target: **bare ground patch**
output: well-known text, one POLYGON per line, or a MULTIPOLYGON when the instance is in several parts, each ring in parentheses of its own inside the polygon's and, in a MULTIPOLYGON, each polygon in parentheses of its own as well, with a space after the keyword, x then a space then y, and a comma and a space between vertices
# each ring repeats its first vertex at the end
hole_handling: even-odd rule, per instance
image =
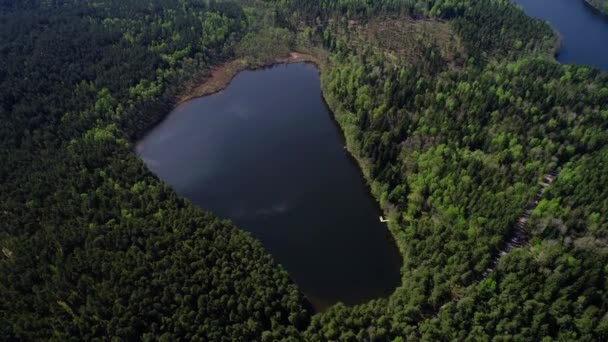
POLYGON ((383 53, 392 60, 411 63, 415 63, 424 58, 425 48, 434 47, 445 61, 453 65, 461 64, 466 57, 466 52, 461 39, 453 30, 449 22, 431 19, 397 18, 380 18, 365 22, 350 20, 346 27, 337 30, 347 37, 350 44, 357 47, 367 47, 383 53))
POLYGON ((327 56, 325 52, 321 50, 312 50, 307 52, 294 51, 286 56, 278 57, 269 63, 259 64, 253 64, 245 58, 235 59, 214 67, 210 70, 207 76, 200 79, 187 86, 185 91, 181 94, 177 96, 176 103, 180 104, 195 98, 210 95, 222 91, 227 87, 238 72, 248 69, 256 69, 271 66, 275 64, 294 63, 299 63, 303 62, 316 64, 321 69, 325 68, 327 56))

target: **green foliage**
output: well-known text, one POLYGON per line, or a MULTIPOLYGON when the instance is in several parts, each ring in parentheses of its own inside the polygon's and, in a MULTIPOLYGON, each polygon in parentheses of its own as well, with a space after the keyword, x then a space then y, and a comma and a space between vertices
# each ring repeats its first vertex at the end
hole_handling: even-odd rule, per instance
POLYGON ((557 42, 549 27, 504 0, 381 0, 242 1, 247 7, 235 2, 154 0, 145 2, 106 0, 91 2, 7 1, 0 3, 0 159, 0 336, 7 339, 42 340, 84 340, 110 338, 129 340, 256 340, 303 339, 312 341, 495 340, 606 340, 608 336, 608 258, 605 190, 608 186, 608 76, 588 67, 559 65, 549 57, 557 42), (309 48, 323 45, 332 55, 322 76, 324 94, 374 192, 391 219, 390 228, 403 254, 402 284, 390 297, 351 307, 338 304, 311 318, 301 295, 287 275, 248 234, 181 199, 157 179, 134 154, 131 143, 168 113, 183 84, 235 55, 259 64, 288 53, 294 45, 309 48), (561 168, 560 174, 536 208, 528 225, 530 246, 511 251, 488 277, 483 275, 511 234, 511 227, 535 194, 540 175, 561 168), (351 27, 370 30, 390 15, 392 27, 436 29, 402 41, 363 39, 351 27), (446 39, 428 39, 447 32, 457 34, 461 46, 446 48, 446 39), (421 19, 431 19, 428 26, 415 24, 421 19))
POLYGON ((608 187, 608 178, 604 168, 608 161, 608 149, 604 148, 597 152, 589 155, 585 155, 567 164, 561 172, 556 184, 547 191, 544 198, 535 211, 533 216, 536 229, 535 233, 544 238, 559 238, 560 240, 568 238, 573 241, 575 245, 579 243, 582 247, 584 242, 596 242, 600 247, 604 247, 608 252, 608 217, 602 215, 608 211, 608 198, 604 192, 608 187))
MULTIPOLYGON (((323 77, 324 93, 347 137, 350 149, 361 162, 375 195, 392 214, 391 230, 404 254, 403 284, 390 298, 387 305, 363 304, 354 308, 337 308, 313 319, 306 336, 342 339, 333 332, 351 332, 361 338, 371 339, 364 327, 374 327, 371 320, 352 326, 363 311, 366 318, 385 317, 390 323, 381 340, 417 336, 416 329, 428 340, 488 339, 492 337, 539 340, 544 337, 598 339, 605 335, 602 329, 590 328, 601 322, 606 312, 606 298, 589 294, 606 292, 601 265, 606 264, 598 241, 583 240, 589 254, 570 254, 566 248, 555 251, 561 261, 549 267, 559 271, 562 263, 573 270, 573 279, 588 274, 589 284, 564 285, 565 296, 546 297, 545 292, 557 288, 541 267, 518 268, 534 260, 533 251, 525 249, 502 261, 495 276, 478 283, 505 241, 509 238, 513 224, 533 197, 540 176, 579 155, 592 153, 606 144, 608 123, 603 112, 608 100, 601 91, 608 82, 606 76, 586 67, 564 66, 536 53, 546 51, 545 40, 501 27, 470 30, 458 25, 480 23, 483 16, 510 16, 529 25, 537 25, 510 5, 500 2, 496 13, 481 1, 482 9, 471 7, 452 20, 465 40, 468 55, 479 56, 458 69, 428 67, 427 60, 390 60, 373 48, 363 49, 341 42, 338 34, 325 43, 333 52, 329 70, 323 77), (522 291, 532 299, 548 303, 560 299, 561 311, 550 305, 533 306, 529 315, 538 315, 536 321, 525 315, 514 316, 517 303, 521 306, 528 297, 516 301, 505 294, 507 286, 510 294, 522 291), (520 52, 512 52, 504 43, 510 40, 521 40, 520 52), (587 298, 580 310, 569 309, 579 297, 587 298), (508 276, 509 284, 500 277, 506 271, 519 273, 508 276), (486 44, 479 34, 496 40, 486 44), (431 313, 439 311, 443 314, 432 320, 431 313), (560 315, 569 315, 572 320, 564 320, 560 315)), ((601 228, 603 203, 601 174, 607 173, 598 160, 595 165, 598 172, 572 182, 572 189, 584 181, 597 187, 597 195, 588 196, 595 207, 579 215, 582 224, 601 228)), ((568 212, 574 209, 559 209, 557 213, 568 212)), ((582 187, 579 198, 586 197, 582 187)))

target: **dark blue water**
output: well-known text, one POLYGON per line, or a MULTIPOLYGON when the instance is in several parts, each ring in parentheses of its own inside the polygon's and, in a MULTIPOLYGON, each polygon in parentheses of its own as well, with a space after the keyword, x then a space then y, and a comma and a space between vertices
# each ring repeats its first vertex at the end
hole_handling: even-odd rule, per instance
POLYGON ((380 210, 368 191, 358 167, 348 156, 338 127, 334 124, 322 98, 318 73, 314 66, 305 64, 290 64, 257 71, 240 72, 226 90, 221 93, 193 100, 178 107, 138 145, 138 152, 150 169, 182 195, 201 207, 209 210, 221 217, 230 218, 241 228, 250 232, 262 242, 278 263, 282 264, 317 309, 321 310, 338 301, 354 304, 389 295, 400 282, 401 258, 385 225, 379 222, 380 210))
POLYGON ((520 4, 528 15, 546 20, 561 34, 563 46, 557 57, 559 62, 571 64, 581 64, 596 67, 608 71, 608 18, 599 13, 582 0, 514 0, 514 3, 520 4))

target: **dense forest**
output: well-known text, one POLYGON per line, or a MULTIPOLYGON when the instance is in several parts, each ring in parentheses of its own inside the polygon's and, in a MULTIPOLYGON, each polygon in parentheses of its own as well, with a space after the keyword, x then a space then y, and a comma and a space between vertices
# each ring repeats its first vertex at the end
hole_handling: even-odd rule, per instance
POLYGON ((0 159, 0 294, 0 338, 5 339, 89 340, 99 338, 139 339, 369 341, 440 340, 608 340, 608 195, 608 75, 588 67, 559 65, 553 58, 559 43, 551 28, 504 0, 380 0, 177 1, 4 1, 0 2, 0 159), (391 219, 389 227, 403 256, 402 283, 392 296, 351 307, 339 304, 315 315, 288 276, 250 235, 185 201, 150 173, 133 152, 134 142, 171 110, 178 96, 206 78, 211 66, 239 57, 262 63, 292 50, 323 51, 322 92, 344 132, 350 152, 358 159, 373 193, 391 219), (543 194, 527 226, 528 244, 502 257, 495 271, 486 273, 527 204, 534 198, 541 176, 554 170, 559 176, 543 194))
POLYGON ((184 201, 152 175, 133 152, 133 141, 169 111, 174 97, 187 82, 204 76, 205 69, 231 56, 237 42, 249 31, 250 22, 257 20, 238 4, 201 1, 107 1, 87 2, 7 1, 1 2, 0 57, 0 131, 2 163, 0 167, 0 293, 0 339, 48 340, 87 340, 112 336, 126 340, 149 339, 250 340, 294 336, 308 324, 309 312, 296 287, 256 241, 247 234, 184 201))

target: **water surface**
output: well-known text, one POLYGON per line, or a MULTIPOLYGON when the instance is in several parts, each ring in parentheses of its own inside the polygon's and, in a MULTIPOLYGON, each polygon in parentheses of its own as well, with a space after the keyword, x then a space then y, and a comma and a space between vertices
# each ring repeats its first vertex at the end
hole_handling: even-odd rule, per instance
POLYGON ((260 240, 277 262, 283 265, 302 291, 319 311, 338 301, 354 304, 389 295, 400 282, 401 258, 385 225, 379 222, 380 210, 365 185, 357 165, 349 158, 341 135, 322 99, 318 72, 314 66, 307 64, 289 64, 256 71, 240 72, 226 90, 221 93, 193 100, 178 107, 138 145, 138 152, 150 169, 179 193, 198 205, 234 222, 260 240))
POLYGON ((608 19, 582 0, 512 0, 517 4, 521 5, 528 15, 546 20, 561 34, 563 45, 557 57, 561 63, 590 65, 608 71, 608 19))

